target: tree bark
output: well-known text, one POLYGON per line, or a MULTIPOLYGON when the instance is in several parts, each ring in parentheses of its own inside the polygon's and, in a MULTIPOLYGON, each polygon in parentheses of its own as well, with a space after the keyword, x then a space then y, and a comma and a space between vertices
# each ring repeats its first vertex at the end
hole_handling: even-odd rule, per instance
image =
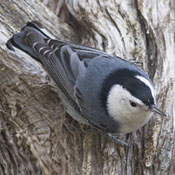
MULTIPOLYGON (((62 20, 41 3, 36 0, 1 0, 0 5, 0 174, 10 174, 19 175, 23 174, 70 175, 120 175, 145 175, 149 174, 154 175, 171 175, 175 174, 175 170, 174 166, 175 162, 175 132, 174 128, 175 124, 173 116, 175 112, 175 87, 174 83, 175 79, 175 10, 174 12, 175 1, 169 0, 165 1, 161 0, 149 1, 134 0, 130 1, 126 0, 122 1, 110 0, 112 1, 96 0, 58 0, 58 6, 53 8, 62 20), (111 141, 110 139, 99 133, 86 131, 88 127, 77 122, 65 114, 64 108, 59 98, 59 93, 56 87, 51 84, 45 72, 39 63, 37 63, 28 56, 20 51, 12 52, 6 48, 5 43, 13 34, 20 30, 25 23, 31 20, 38 20, 57 38, 74 42, 101 49, 126 59, 142 61, 144 70, 147 71, 156 86, 158 106, 167 114, 167 117, 153 116, 150 122, 136 132, 123 136, 118 137, 130 144, 129 148, 124 147, 111 141)), ((48 4, 47 0, 43 1, 48 4)))

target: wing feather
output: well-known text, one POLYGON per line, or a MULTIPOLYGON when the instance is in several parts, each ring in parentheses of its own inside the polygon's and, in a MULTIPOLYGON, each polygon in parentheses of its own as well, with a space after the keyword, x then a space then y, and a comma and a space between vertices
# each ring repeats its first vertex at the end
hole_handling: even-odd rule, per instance
POLYGON ((88 67, 88 65, 92 59, 103 56, 107 56, 107 54, 101 51, 95 50, 95 49, 77 45, 74 44, 48 38, 42 38, 35 40, 36 35, 38 35, 38 33, 32 32, 28 35, 27 39, 32 46, 35 52, 38 56, 51 77, 55 82, 60 89, 65 95, 69 100, 76 110, 77 110, 81 113, 83 113, 83 116, 88 119, 88 111, 87 111, 83 95, 80 90, 76 87, 76 82, 78 78, 78 76, 83 74, 86 70, 88 67))

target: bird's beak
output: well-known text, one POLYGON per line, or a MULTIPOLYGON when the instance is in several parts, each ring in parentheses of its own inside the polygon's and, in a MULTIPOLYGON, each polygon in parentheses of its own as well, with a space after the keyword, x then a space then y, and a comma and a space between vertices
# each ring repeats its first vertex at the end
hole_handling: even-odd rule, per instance
POLYGON ((166 114, 164 113, 159 109, 158 108, 156 105, 152 105, 150 109, 151 109, 151 111, 163 116, 166 116, 166 114))

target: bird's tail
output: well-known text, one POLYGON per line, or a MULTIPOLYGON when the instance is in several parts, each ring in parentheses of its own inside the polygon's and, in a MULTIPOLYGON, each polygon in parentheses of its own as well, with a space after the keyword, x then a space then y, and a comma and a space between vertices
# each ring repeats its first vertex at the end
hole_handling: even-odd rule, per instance
POLYGON ((51 38, 46 34, 44 33, 42 29, 43 29, 42 25, 39 22, 35 21, 31 21, 33 22, 28 22, 21 30, 19 33, 15 34, 8 40, 6 44, 7 48, 13 51, 15 51, 14 47, 15 47, 25 52, 31 56, 35 59, 39 61, 40 61, 35 53, 32 48, 31 44, 27 39, 27 37, 30 35, 34 35, 31 37, 33 41, 32 43, 40 41, 44 39, 45 38, 51 38))

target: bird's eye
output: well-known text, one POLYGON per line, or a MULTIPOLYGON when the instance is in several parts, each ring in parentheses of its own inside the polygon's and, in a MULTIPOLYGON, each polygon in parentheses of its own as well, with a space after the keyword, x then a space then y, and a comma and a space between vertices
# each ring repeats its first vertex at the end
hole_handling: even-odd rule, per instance
POLYGON ((136 103, 130 100, 131 101, 129 101, 131 106, 134 107, 138 106, 137 105, 136 103))

